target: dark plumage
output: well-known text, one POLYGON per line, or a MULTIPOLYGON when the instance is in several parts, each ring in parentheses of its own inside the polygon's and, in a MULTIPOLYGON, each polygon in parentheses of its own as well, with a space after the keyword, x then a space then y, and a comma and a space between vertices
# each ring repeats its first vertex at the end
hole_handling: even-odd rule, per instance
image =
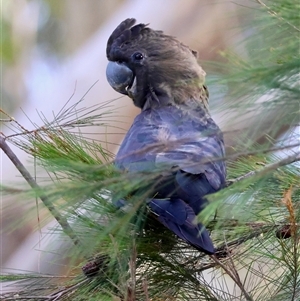
POLYGON ((132 98, 134 104, 143 111, 136 117, 121 146, 115 160, 117 167, 130 173, 148 171, 152 171, 158 169, 162 171, 160 179, 151 186, 152 190, 149 194, 148 205, 157 216, 160 222, 194 247, 209 254, 214 254, 214 247, 207 231, 200 223, 195 223, 195 218, 207 203, 204 196, 220 189, 225 184, 226 170, 224 162, 218 159, 224 157, 224 146, 221 132, 210 116, 208 109, 208 93, 204 83, 205 73, 197 62, 196 53, 172 37, 167 35, 160 31, 155 31, 142 24, 135 25, 135 19, 127 19, 118 26, 109 38, 107 46, 107 57, 109 62, 107 69, 107 77, 109 82, 115 90, 132 98))

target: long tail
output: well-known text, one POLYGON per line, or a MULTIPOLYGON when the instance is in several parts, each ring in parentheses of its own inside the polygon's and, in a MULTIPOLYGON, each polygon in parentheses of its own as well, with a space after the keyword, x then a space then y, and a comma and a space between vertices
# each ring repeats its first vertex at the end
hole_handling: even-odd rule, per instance
POLYGON ((195 223, 196 215, 193 209, 187 204, 183 200, 176 198, 169 198, 165 199, 153 199, 149 201, 148 205, 151 209, 157 216, 160 222, 169 229, 182 239, 199 250, 208 254, 215 254, 215 249, 212 242, 208 232, 205 228, 201 223, 195 223))

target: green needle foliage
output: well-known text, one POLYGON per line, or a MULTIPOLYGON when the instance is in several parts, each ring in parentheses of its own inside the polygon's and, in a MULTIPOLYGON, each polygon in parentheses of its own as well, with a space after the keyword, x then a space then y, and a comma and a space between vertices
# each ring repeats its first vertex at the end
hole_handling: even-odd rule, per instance
MULTIPOLYGON (((147 207, 145 201, 149 196, 149 184, 156 181, 162 170, 150 171, 146 173, 131 175, 116 170, 113 164, 113 157, 100 142, 86 139, 82 130, 87 126, 107 127, 106 119, 116 116, 109 103, 91 108, 80 108, 82 101, 73 105, 67 104, 54 118, 51 122, 42 118, 45 125, 29 132, 12 119, 8 126, 15 128, 15 134, 5 138, 35 158, 37 163, 48 172, 51 179, 33 192, 47 199, 66 219, 80 243, 68 244, 67 256, 73 275, 64 278, 46 275, 11 274, 1 276, 2 281, 14 281, 14 292, 2 296, 6 300, 103 300, 111 301, 188 300, 208 300, 223 301, 227 300, 280 301, 300 300, 300 233, 299 228, 300 216, 299 153, 292 151, 283 157, 275 150, 286 150, 291 140, 291 131, 299 119, 299 59, 300 5, 291 0, 275 0, 264 3, 258 0, 257 12, 251 27, 254 32, 245 42, 249 51, 247 60, 232 53, 223 55, 229 60, 222 84, 227 86, 232 100, 229 104, 230 109, 240 115, 255 111, 257 119, 271 115, 272 121, 266 131, 259 123, 238 139, 244 142, 227 152, 228 178, 227 187, 208 197, 209 205, 198 217, 210 231, 217 250, 216 257, 210 257, 193 249, 160 224, 147 207), (265 140, 254 141, 251 132, 260 131, 265 140), (114 205, 122 199, 127 204, 120 209, 114 205), (274 140, 283 131, 289 133, 282 138, 274 140), (262 101, 256 100, 263 96, 268 97, 262 101), (82 265, 87 276, 80 271, 82 265)), ((58 230, 66 241, 74 241, 64 233, 65 222, 58 230)), ((17 191, 6 186, 1 189, 10 194, 17 191)), ((295 138, 292 143, 294 147, 298 145, 295 138)), ((218 109, 229 109, 227 105, 218 109)))
POLYGON ((232 123, 237 120, 246 123, 255 116, 254 125, 250 128, 243 128, 243 139, 240 139, 241 144, 248 144, 267 135, 277 137, 284 130, 299 123, 299 101, 300 89, 299 78, 300 62, 299 49, 300 21, 300 5, 298 1, 288 0, 277 0, 267 1, 255 0, 244 3, 249 5, 249 10, 244 10, 245 28, 241 29, 245 37, 237 49, 244 49, 237 53, 230 49, 221 53, 228 64, 214 65, 223 76, 220 80, 219 76, 217 82, 212 80, 211 85, 223 84, 230 101, 218 103, 217 111, 230 113, 232 123), (257 5, 252 4, 257 1, 257 5))

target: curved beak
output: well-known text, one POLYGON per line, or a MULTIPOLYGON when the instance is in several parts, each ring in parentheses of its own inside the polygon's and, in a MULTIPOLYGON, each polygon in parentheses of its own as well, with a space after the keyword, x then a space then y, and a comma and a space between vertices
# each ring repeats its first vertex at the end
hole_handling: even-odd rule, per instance
POLYGON ((134 80, 134 75, 130 68, 129 68, 124 64, 116 62, 109 62, 106 69, 106 75, 108 82, 111 86, 112 88, 118 92, 123 94, 128 95, 128 91, 132 85, 134 80))

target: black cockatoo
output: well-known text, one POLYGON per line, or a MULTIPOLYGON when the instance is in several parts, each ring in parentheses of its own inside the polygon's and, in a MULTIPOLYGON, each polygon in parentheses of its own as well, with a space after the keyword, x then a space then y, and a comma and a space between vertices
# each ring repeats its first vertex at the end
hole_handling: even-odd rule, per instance
POLYGON ((116 156, 115 163, 118 168, 130 173, 136 173, 158 169, 162 171, 160 180, 153 183, 152 189, 146 202, 159 221, 182 239, 199 250, 212 255, 215 250, 208 232, 201 223, 196 222, 196 217, 206 204, 205 195, 218 191, 225 184, 226 170, 224 160, 224 145, 221 131, 212 119, 208 110, 208 91, 204 84, 205 74, 202 68, 198 65, 196 52, 181 43, 173 37, 165 34, 161 31, 152 30, 145 24, 135 25, 136 19, 125 19, 113 32, 108 40, 106 52, 109 61, 106 72, 108 82, 117 91, 130 97, 135 105, 141 109, 141 113, 137 116, 124 139, 116 156))

